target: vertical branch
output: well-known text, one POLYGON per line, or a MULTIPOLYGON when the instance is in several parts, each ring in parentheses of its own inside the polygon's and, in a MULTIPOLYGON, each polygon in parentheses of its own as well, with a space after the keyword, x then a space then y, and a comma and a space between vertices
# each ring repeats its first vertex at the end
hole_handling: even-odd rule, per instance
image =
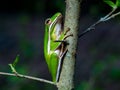
POLYGON ((74 87, 73 77, 74 75, 75 59, 77 45, 78 33, 79 15, 80 17, 79 13, 80 15, 80 0, 66 0, 66 5, 65 20, 64 28, 66 31, 69 27, 70 29, 70 33, 68 34, 71 34, 72 32, 73 36, 74 37, 71 37, 67 38, 68 43, 69 43, 68 47, 68 51, 64 59, 62 70, 60 77, 60 79, 57 85, 58 89, 59 90, 72 90, 74 87))

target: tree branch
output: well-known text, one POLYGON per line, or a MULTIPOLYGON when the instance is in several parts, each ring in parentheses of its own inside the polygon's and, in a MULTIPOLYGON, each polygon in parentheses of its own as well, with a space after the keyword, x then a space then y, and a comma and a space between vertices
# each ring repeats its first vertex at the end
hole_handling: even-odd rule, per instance
POLYGON ((117 8, 115 8, 111 11, 105 16, 101 18, 96 22, 93 24, 79 35, 78 38, 82 37, 84 35, 90 31, 93 30, 95 30, 95 26, 101 23, 109 20, 115 17, 116 16, 120 15, 120 12, 113 14, 117 8))
POLYGON ((70 32, 66 34, 69 34, 67 35, 71 34, 74 35, 68 38, 65 39, 68 41, 69 45, 68 46, 68 52, 67 52, 65 57, 63 61, 63 64, 61 73, 59 81, 57 84, 58 90, 72 90, 74 87, 74 77, 73 79, 74 74, 75 62, 76 60, 75 59, 77 46, 78 34, 78 30, 80 13, 80 4, 81 0, 66 0, 66 8, 65 17, 64 30, 68 30, 66 29, 70 28, 70 32))
POLYGON ((46 83, 54 85, 56 85, 56 83, 54 83, 54 82, 43 79, 31 76, 29 76, 17 73, 17 75, 12 73, 10 73, 0 72, 0 75, 13 76, 17 77, 24 78, 37 81, 46 83))
POLYGON ((119 15, 120 15, 120 12, 118 12, 114 14, 107 18, 106 21, 115 17, 119 15))

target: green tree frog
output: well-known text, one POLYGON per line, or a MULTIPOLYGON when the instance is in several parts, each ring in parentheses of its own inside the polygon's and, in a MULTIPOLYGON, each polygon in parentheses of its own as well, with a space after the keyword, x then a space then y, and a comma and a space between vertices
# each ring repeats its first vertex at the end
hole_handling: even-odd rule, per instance
POLYGON ((67 51, 67 44, 65 43, 65 39, 70 35, 66 35, 66 33, 70 30, 63 30, 63 24, 62 26, 63 20, 63 18, 61 13, 57 13, 50 18, 48 18, 45 22, 45 29, 44 44, 44 54, 46 62, 48 66, 49 71, 51 74, 53 82, 58 82, 60 74, 62 64, 63 60, 63 58, 65 54, 67 51))

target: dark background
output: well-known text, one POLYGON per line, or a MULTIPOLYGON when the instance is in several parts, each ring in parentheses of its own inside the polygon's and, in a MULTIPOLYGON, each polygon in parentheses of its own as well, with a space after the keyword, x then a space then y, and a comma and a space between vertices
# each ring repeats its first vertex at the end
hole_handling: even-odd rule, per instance
MULTIPOLYGON (((44 23, 45 19, 51 16, 57 12, 62 12, 64 15, 65 8, 65 4, 64 0, 2 0, 0 3, 0 71, 7 72, 11 72, 10 68, 8 64, 13 62, 17 54, 21 55, 19 58, 20 60, 16 67, 17 71, 22 74, 34 76, 46 79, 51 80, 51 77, 48 71, 47 66, 44 59, 43 48, 44 27, 44 23)), ((103 23, 97 26, 95 30, 90 32, 84 36, 79 39, 78 43, 77 56, 75 72, 75 90, 120 90, 120 34, 120 16, 113 19, 103 23)), ((103 16, 107 14, 111 9, 110 7, 105 4, 102 0, 83 0, 81 10, 80 27, 79 34, 103 16)), ((48 84, 26 79, 0 75, 0 90, 57 90, 55 86, 48 84)))

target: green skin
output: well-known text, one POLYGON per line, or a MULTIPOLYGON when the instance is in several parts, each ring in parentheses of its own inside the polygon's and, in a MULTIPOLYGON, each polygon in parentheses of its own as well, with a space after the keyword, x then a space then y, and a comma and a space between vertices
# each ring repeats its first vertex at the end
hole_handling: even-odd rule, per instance
POLYGON ((62 23, 62 17, 61 13, 57 13, 54 15, 50 18, 46 20, 45 25, 45 30, 44 45, 44 51, 45 59, 47 63, 49 70, 50 74, 51 72, 53 82, 58 82, 59 77, 60 73, 60 71, 62 59, 67 50, 66 45, 65 46, 63 42, 59 42, 64 40, 66 36, 65 36, 66 34, 65 33, 67 32, 63 31, 61 23, 62 23))

